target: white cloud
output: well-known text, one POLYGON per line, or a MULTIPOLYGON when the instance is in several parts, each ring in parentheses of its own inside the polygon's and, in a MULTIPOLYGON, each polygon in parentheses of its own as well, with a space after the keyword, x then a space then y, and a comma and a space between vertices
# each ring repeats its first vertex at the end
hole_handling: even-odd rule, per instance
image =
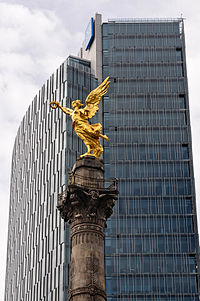
POLYGON ((24 114, 36 93, 50 75, 70 53, 76 54, 83 40, 85 28, 90 18, 97 11, 102 14, 103 20, 114 17, 146 18, 151 17, 180 17, 182 13, 187 18, 185 22, 187 54, 188 77, 189 81, 190 101, 193 141, 194 167, 196 180, 197 200, 200 213, 200 162, 199 157, 200 141, 199 137, 200 129, 199 75, 200 65, 200 46, 199 31, 200 21, 199 17, 200 11, 200 0, 193 0, 192 4, 187 0, 170 0, 166 1, 154 0, 85 0, 59 0, 55 1, 49 0, 7 0, 0 3, 0 35, 1 39, 0 48, 0 125, 1 133, 0 162, 1 166, 0 189, 1 198, 0 207, 1 214, 0 227, 1 246, 0 251, 1 266, 0 279, 0 299, 3 301, 4 289, 5 262, 7 231, 7 225, 9 194, 9 181, 12 150, 16 133, 24 114))
POLYGON ((12 119, 12 115, 22 117, 32 99, 37 91, 38 87, 41 87, 44 82, 54 70, 66 57, 69 51, 72 38, 75 46, 79 42, 83 35, 79 33, 73 35, 65 29, 60 21, 53 12, 47 10, 43 12, 36 10, 31 10, 21 5, 12 5, 4 3, 0 3, 0 32, 1 36, 0 57, 0 98, 4 108, 2 113, 4 118, 12 119))
POLYGON ((23 116, 36 93, 45 81, 67 56, 72 48, 79 44, 82 39, 82 33, 76 33, 72 35, 63 25, 60 20, 53 12, 48 10, 42 11, 35 9, 29 9, 23 5, 0 3, 0 34, 1 38, 0 49, 0 126, 1 130, 0 137, 1 144, 0 153, 1 172, 0 181, 0 189, 1 197, 0 210, 3 216, 0 220, 1 253, 0 292, 0 299, 3 300, 4 290, 4 280, 6 259, 7 231, 8 208, 9 200, 9 191, 10 171, 12 150, 16 133, 23 116), (71 42, 73 38, 73 46, 71 42))

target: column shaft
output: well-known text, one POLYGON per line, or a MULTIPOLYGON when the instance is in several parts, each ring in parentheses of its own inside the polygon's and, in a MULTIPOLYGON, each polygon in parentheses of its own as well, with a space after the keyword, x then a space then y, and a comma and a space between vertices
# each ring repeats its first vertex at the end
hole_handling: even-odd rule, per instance
POLYGON ((101 301, 106 301, 105 288, 105 282, 104 259, 104 225, 100 224, 96 219, 95 223, 91 221, 81 222, 80 224, 72 225, 71 226, 72 250, 71 257, 70 284, 69 297, 69 301, 86 301, 90 300, 101 301))

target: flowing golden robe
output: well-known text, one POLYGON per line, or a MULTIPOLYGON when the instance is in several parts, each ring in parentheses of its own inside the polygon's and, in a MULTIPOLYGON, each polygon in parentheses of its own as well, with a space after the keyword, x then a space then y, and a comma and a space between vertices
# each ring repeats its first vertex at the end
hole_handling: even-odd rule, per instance
POLYGON ((86 105, 84 109, 79 109, 80 106, 83 106, 80 100, 76 100, 72 102, 72 106, 74 110, 67 108, 61 107, 59 103, 55 101, 50 101, 50 106, 55 109, 58 107, 66 114, 72 118, 72 126, 77 135, 82 139, 88 150, 88 151, 80 157, 90 155, 99 158, 103 151, 103 148, 100 143, 100 137, 108 141, 110 139, 105 135, 101 135, 102 125, 98 123, 91 125, 89 124, 88 119, 92 118, 99 109, 98 105, 100 101, 102 96, 106 93, 109 86, 110 81, 108 76, 97 88, 90 92, 86 100, 86 105))

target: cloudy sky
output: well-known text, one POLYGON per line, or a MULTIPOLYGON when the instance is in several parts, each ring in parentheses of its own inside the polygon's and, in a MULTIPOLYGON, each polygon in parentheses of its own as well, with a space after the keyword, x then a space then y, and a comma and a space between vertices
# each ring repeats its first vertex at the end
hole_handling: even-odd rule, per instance
POLYGON ((70 53, 76 55, 84 37, 84 32, 90 17, 94 16, 95 12, 102 13, 104 22, 109 18, 117 17, 134 18, 164 18, 185 17, 186 48, 192 128, 193 149, 198 209, 198 215, 200 220, 200 160, 197 155, 200 148, 200 104, 199 95, 200 75, 200 37, 199 33, 200 23, 200 0, 170 0, 166 1, 162 0, 9 0, 0 2, 0 108, 0 159, 1 163, 0 184, 1 201, 0 206, 0 236, 1 240, 0 249, 0 300, 3 300, 6 256, 7 232, 9 201, 9 190, 11 158, 14 139, 21 120, 33 98, 46 80, 70 53))

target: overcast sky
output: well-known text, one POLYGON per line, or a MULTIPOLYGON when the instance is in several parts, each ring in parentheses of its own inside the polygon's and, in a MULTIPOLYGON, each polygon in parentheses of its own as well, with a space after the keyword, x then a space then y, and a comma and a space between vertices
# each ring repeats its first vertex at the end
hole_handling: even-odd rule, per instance
POLYGON ((84 37, 84 32, 91 16, 94 16, 95 12, 102 13, 104 22, 109 18, 162 18, 185 17, 186 50, 189 88, 193 144, 194 167, 196 183, 198 214, 200 220, 200 160, 197 155, 200 148, 200 101, 199 97, 200 73, 200 37, 199 33, 200 23, 200 0, 167 0, 68 0, 8 0, 0 2, 0 121, 0 159, 1 163, 0 184, 1 201, 0 206, 0 236, 1 240, 0 249, 0 300, 3 300, 4 292, 6 257, 7 233, 9 202, 10 171, 12 150, 17 130, 24 115, 33 98, 40 88, 54 71, 65 59, 70 54, 77 54, 84 37))

